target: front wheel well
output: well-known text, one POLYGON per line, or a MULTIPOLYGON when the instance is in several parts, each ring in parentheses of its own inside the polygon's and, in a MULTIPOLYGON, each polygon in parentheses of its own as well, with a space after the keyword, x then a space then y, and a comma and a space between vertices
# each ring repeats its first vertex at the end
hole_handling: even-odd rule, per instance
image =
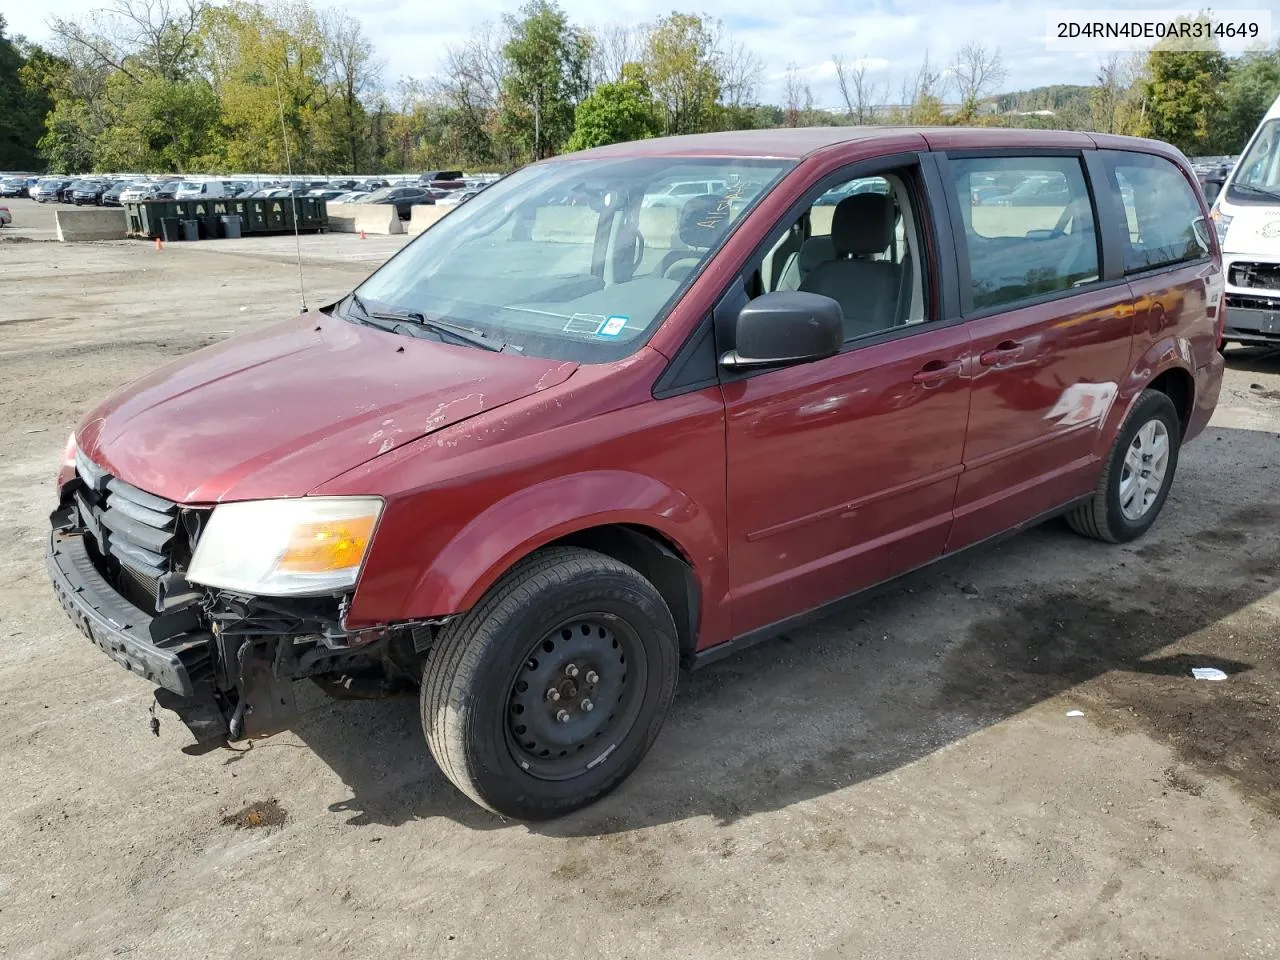
POLYGON ((545 546, 570 545, 592 550, 611 557, 635 569, 657 589, 670 611, 677 628, 682 658, 690 663, 696 644, 699 609, 699 591, 692 567, 677 545, 658 531, 648 527, 618 524, 581 529, 554 541, 545 546))
POLYGON ((1152 389, 1165 394, 1173 404, 1178 414, 1181 430, 1184 436, 1188 428, 1193 410, 1195 385, 1193 376, 1184 369, 1175 367, 1168 370, 1158 376, 1148 385, 1148 389, 1152 389))

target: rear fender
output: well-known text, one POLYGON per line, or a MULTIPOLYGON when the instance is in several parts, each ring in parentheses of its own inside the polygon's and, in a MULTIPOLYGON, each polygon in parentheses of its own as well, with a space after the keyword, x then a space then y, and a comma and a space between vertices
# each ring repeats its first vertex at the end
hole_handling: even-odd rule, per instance
POLYGON ((469 609, 516 562, 544 545, 581 530, 611 524, 639 525, 656 529, 676 545, 699 579, 706 575, 688 545, 700 545, 698 552, 723 555, 710 514, 684 493, 653 478, 624 471, 596 471, 558 477, 518 491, 475 517, 440 551, 415 584, 408 601, 407 614, 439 616, 469 609))
POLYGON ((1180 336, 1169 336, 1154 342, 1143 355, 1137 358, 1127 379, 1119 385, 1117 396, 1099 433, 1095 450, 1096 455, 1103 459, 1107 457, 1123 423, 1141 394, 1156 378, 1173 368, 1182 369, 1194 378, 1193 355, 1190 340, 1180 336))

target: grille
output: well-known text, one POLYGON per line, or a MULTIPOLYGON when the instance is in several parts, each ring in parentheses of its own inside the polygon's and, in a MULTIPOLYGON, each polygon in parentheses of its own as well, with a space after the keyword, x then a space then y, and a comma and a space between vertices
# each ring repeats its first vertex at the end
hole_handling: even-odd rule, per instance
POLYGON ((122 586, 135 604, 144 599, 149 609, 156 609, 159 597, 159 578, 172 570, 172 545, 176 537, 178 521, 176 504, 140 490, 114 477, 106 481, 105 509, 101 517, 102 526, 110 531, 107 541, 108 552, 120 563, 122 586))
POLYGON ((1228 279, 1232 286, 1280 291, 1280 263, 1236 262, 1230 265, 1228 279))
POLYGON ((1274 298, 1259 296, 1228 294, 1226 298, 1227 309, 1237 308, 1235 309, 1272 311, 1280 310, 1280 295, 1274 298))
POLYGON ((102 552, 118 564, 117 589, 134 605, 149 611, 159 610, 160 578, 175 570, 175 557, 180 549, 185 552, 186 537, 180 523, 179 508, 176 503, 141 490, 109 474, 78 453, 77 470, 87 489, 86 504, 102 534, 98 542, 102 552))

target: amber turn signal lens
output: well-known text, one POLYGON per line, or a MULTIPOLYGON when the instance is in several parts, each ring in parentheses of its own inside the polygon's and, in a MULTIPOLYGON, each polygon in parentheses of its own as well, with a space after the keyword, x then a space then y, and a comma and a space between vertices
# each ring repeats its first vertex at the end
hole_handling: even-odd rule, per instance
POLYGON ((317 521, 301 524, 294 528, 289 544, 278 565, 281 572, 296 573, 319 573, 356 567, 360 564, 372 535, 376 517, 371 515, 338 520, 317 521))

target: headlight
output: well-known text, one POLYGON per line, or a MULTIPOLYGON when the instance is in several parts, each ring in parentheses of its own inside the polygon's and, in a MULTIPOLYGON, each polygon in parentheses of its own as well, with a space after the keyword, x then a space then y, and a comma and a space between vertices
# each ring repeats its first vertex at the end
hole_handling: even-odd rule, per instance
POLYGON ((383 506, 382 499, 369 497, 319 497, 232 503, 216 506, 198 543, 186 578, 191 582, 250 594, 271 596, 327 594, 354 586, 383 506))
POLYGON ((1221 208, 1216 205, 1211 208, 1210 214, 1210 218, 1213 222, 1220 246, 1224 242, 1227 231, 1233 217, 1222 213, 1221 208))

